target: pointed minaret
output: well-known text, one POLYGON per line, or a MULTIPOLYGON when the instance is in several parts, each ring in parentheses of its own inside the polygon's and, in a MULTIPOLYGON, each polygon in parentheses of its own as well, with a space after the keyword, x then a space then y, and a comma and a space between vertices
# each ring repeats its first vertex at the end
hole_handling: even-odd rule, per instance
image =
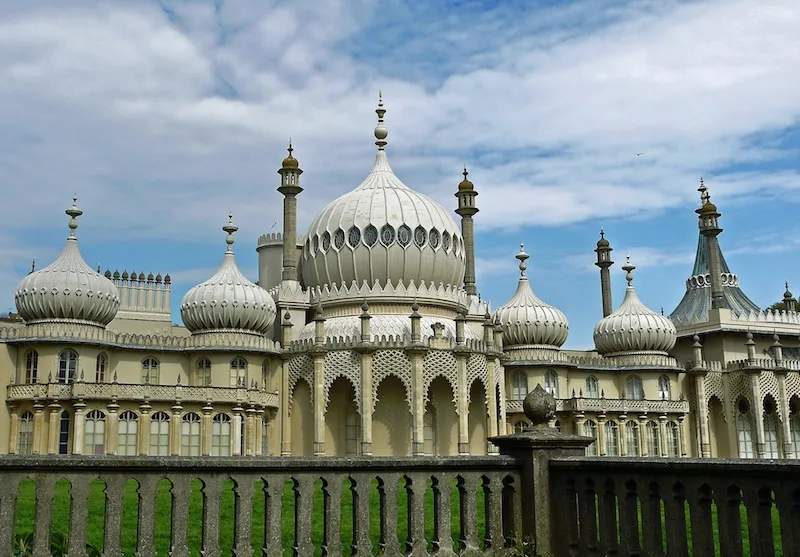
POLYGON ((711 309, 729 308, 723 290, 721 271, 721 257, 717 236, 723 231, 719 226, 718 220, 721 215, 711 200, 702 178, 698 190, 701 194, 701 207, 696 210, 700 232, 706 239, 707 257, 709 268, 711 291, 711 309))
POLYGON ((476 207, 475 199, 478 194, 475 190, 473 184, 468 178, 468 172, 465 165, 463 172, 464 179, 458 184, 458 191, 454 194, 458 199, 458 207, 455 211, 461 218, 461 230, 465 248, 466 265, 465 266, 464 286, 468 295, 477 295, 475 269, 475 256, 474 235, 473 216, 480 210, 476 207))
POLYGON ((595 251, 597 258, 595 265, 600 268, 601 290, 602 297, 603 317, 610 315, 613 311, 610 273, 609 269, 614 263, 611 259, 611 252, 613 251, 608 240, 604 236, 604 232, 601 227, 600 234, 600 238, 597 243, 595 251))
POLYGON ((278 172, 281 176, 281 184, 277 191, 284 195, 283 220, 283 259, 282 280, 298 281, 297 266, 297 201, 296 196, 304 190, 300 185, 300 176, 303 172, 299 165, 299 161, 292 156, 293 149, 290 139, 288 147, 288 156, 283 160, 282 165, 278 172))
POLYGON ((785 283, 785 291, 783 296, 784 308, 787 311, 796 311, 796 300, 790 290, 789 291, 788 280, 785 283))

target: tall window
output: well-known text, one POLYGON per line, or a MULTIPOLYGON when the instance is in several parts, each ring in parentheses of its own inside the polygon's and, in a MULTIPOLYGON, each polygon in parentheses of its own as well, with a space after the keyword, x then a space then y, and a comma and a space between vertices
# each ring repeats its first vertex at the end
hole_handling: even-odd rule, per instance
POLYGON ((209 359, 204 357, 198 360, 196 367, 197 374, 196 376, 198 385, 202 385, 211 386, 211 363, 209 359))
POLYGON ((91 455, 99 455, 104 454, 105 430, 105 414, 99 410, 93 410, 87 414, 84 427, 84 454, 91 455))
POLYGON ((236 357, 231 361, 230 368, 230 386, 234 387, 237 386, 246 386, 247 363, 245 359, 240 357, 236 357))
POLYGON ((33 415, 29 410, 20 415, 18 441, 17 450, 18 454, 31 454, 33 446, 33 415))
POLYGON ((96 361, 96 369, 95 382, 102 383, 106 381, 106 372, 107 360, 105 354, 98 354, 96 361))
POLYGON ((593 376, 586 377, 585 386, 585 397, 595 399, 599 397, 599 390, 597 378, 593 376))
POLYGON ((738 448, 740 458, 754 458, 753 436, 751 415, 748 401, 744 399, 740 399, 738 405, 738 411, 735 419, 736 423, 738 448))
POLYGON ((142 361, 141 374, 141 383, 148 383, 152 385, 159 385, 159 362, 153 357, 147 357, 142 361))
POLYGON ((150 441, 149 454, 152 456, 165 456, 169 454, 169 436, 170 418, 165 412, 159 411, 152 415, 150 427, 150 441))
POLYGON ((512 400, 523 400, 527 395, 528 390, 527 383, 527 375, 523 372, 515 372, 512 377, 512 400))
POLYGON ((658 379, 658 392, 660 400, 671 400, 671 393, 670 380, 667 375, 661 375, 658 379))
POLYGON ((229 415, 225 414, 216 414, 213 419, 212 426, 212 448, 211 452, 212 456, 229 456, 231 447, 230 441, 231 427, 231 419, 229 415))
POLYGON ((626 386, 627 386, 626 393, 627 398, 631 400, 641 400, 645 399, 643 386, 641 378, 637 376, 632 376, 627 377, 626 386))
POLYGON ((434 409, 430 408, 424 415, 423 420, 423 454, 435 456, 436 448, 435 429, 436 431, 436 417, 434 409))
POLYGON ((637 422, 631 420, 627 422, 625 427, 626 433, 626 438, 627 454, 630 456, 640 456, 640 448, 639 444, 640 442, 639 427, 637 422))
POLYGON ((181 442, 181 455, 186 456, 199 456, 200 452, 200 423, 201 419, 199 415, 192 412, 184 415, 182 419, 181 442))
POLYGON ((648 454, 649 456, 654 457, 660 456, 660 435, 658 423, 652 420, 647 422, 646 427, 646 431, 648 454))
POLYGON ((544 378, 545 383, 544 387, 546 391, 554 397, 558 398, 558 377, 555 372, 551 371, 546 371, 544 378))
POLYGON ((667 452, 670 457, 677 457, 681 456, 679 437, 679 425, 676 421, 671 421, 666 424, 667 446, 667 452))
POLYGON ((59 439, 58 454, 69 454, 70 428, 70 414, 66 411, 62 411, 60 416, 59 439))
POLYGON ((265 415, 262 421, 262 455, 269 455, 269 444, 268 446, 269 438, 269 418, 265 415))
POLYGON ((780 429, 774 401, 768 396, 764 401, 764 413, 763 418, 764 434, 765 458, 774 459, 780 458, 780 440, 779 431, 780 429))
POLYGON ((38 353, 36 350, 32 350, 27 353, 25 361, 25 383, 27 384, 36 383, 38 375, 38 353))
POLYGON ((597 423, 592 420, 586 420, 584 423, 584 435, 591 438, 595 441, 587 447, 586 452, 587 456, 598 456, 597 437, 597 423))
POLYGON ((360 443, 361 439, 360 430, 360 417, 358 413, 353 410, 348 410, 346 417, 346 455, 356 455, 360 454, 360 443))
POLYGON ((527 422, 523 420, 518 420, 520 421, 515 422, 513 427, 514 429, 514 433, 519 433, 524 432, 527 426, 527 422))
POLYGON ((125 411, 120 415, 118 437, 118 455, 132 456, 138 454, 138 417, 136 413, 132 411, 125 411))
POLYGON ((617 422, 612 420, 610 420, 605 423, 604 430, 605 436, 606 454, 610 456, 619 456, 619 430, 617 422))
POLYGON ((790 419, 790 423, 791 441, 793 456, 796 459, 800 459, 800 415, 796 412, 791 414, 790 419))
POLYGON ((72 350, 65 350, 59 354, 59 370, 57 379, 59 383, 74 383, 76 376, 77 362, 78 356, 76 352, 72 350))

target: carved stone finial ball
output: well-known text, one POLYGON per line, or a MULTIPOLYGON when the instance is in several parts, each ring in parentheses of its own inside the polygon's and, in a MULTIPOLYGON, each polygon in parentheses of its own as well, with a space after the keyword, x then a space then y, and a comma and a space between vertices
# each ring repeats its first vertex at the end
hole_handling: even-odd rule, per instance
POLYGON ((531 422, 533 426, 545 424, 555 416, 556 405, 554 396, 549 393, 538 383, 536 387, 533 391, 529 392, 523 402, 523 410, 526 416, 531 422))

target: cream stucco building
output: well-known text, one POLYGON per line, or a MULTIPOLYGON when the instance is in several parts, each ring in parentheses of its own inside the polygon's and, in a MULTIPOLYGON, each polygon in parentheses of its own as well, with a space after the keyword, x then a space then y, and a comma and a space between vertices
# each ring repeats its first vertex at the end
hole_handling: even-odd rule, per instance
POLYGON ((335 455, 482 454, 496 450, 486 438, 525 427, 521 399, 539 383, 557 398, 556 427, 596 437, 589 453, 602 455, 796 457, 800 454, 800 320, 791 293, 785 294, 786 311, 761 311, 746 297, 725 261, 717 241, 719 214, 702 182, 697 258, 682 301, 670 317, 650 310, 637 298, 631 261, 622 266, 629 288, 615 311, 611 299, 611 245, 602 233, 595 249, 603 299, 603 316, 594 331, 595 351, 562 350, 570 329, 566 315, 536 297, 526 274, 527 253, 519 250, 519 284, 513 298, 494 311, 481 299, 476 285, 473 223, 478 193, 465 172, 456 192, 458 223, 447 209, 403 184, 389 166, 383 104, 379 102, 375 163, 360 186, 329 203, 315 218, 304 237, 296 233, 302 170, 290 147, 279 171, 284 207, 283 232, 258 238, 259 276, 255 284, 238 269, 234 253, 236 227, 231 216, 223 227, 226 245, 218 272, 186 294, 179 305, 183 326, 172 325, 170 275, 94 271, 78 252, 78 200, 67 210, 69 237, 57 261, 22 278, 15 296, 18 315, 0 326, 0 378, 6 403, 0 407, 0 452, 45 454, 194 455, 335 455))

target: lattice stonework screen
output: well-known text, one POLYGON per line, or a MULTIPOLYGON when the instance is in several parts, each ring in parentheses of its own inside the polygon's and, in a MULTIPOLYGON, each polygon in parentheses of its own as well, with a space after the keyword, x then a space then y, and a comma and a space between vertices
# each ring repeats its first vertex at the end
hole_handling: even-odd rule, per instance
POLYGON ((453 393, 453 403, 457 405, 458 390, 457 387, 458 379, 456 359, 451 352, 440 350, 431 350, 426 356, 423 365, 423 394, 426 404, 429 400, 429 389, 431 384, 435 378, 440 376, 447 380, 453 393))
POLYGON ((327 353, 325 359, 324 390, 324 398, 325 410, 327 411, 329 400, 330 389, 334 381, 339 377, 343 377, 349 380, 353 387, 355 392, 355 401, 358 413, 361 414, 361 398, 360 396, 361 386, 360 358, 359 354, 346 350, 338 350, 327 353))
POLYGON ((375 353, 373 361, 372 409, 373 413, 377 402, 377 391, 383 379, 390 375, 396 376, 403 384, 406 390, 406 400, 410 411, 412 406, 411 371, 410 361, 404 352, 400 350, 379 350, 375 353))

